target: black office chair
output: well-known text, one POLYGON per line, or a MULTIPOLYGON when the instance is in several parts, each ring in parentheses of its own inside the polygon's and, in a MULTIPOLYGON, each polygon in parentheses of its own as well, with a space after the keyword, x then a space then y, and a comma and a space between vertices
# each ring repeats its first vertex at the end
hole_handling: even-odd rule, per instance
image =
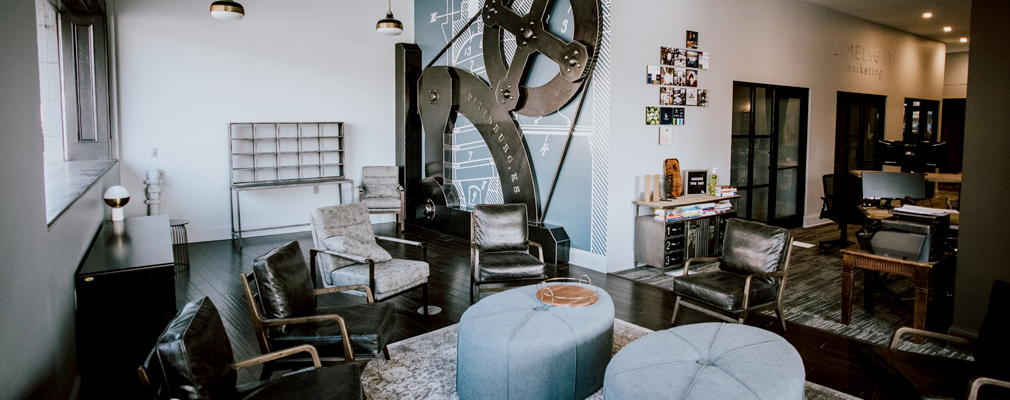
POLYGON ((839 239, 819 242, 819 249, 826 251, 838 248, 845 248, 853 244, 848 239, 848 223, 859 221, 862 216, 856 206, 861 202, 861 183, 858 177, 851 176, 847 177, 847 182, 836 178, 836 174, 826 174, 822 178, 824 194, 822 207, 819 218, 828 219, 837 223, 840 231, 839 239))

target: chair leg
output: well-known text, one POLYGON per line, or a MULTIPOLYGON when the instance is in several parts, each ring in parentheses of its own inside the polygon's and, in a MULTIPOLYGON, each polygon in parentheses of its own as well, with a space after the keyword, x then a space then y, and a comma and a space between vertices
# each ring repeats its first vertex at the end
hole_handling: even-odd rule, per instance
POLYGON ((786 330, 786 324, 784 319, 784 315, 781 304, 777 304, 776 309, 777 310, 775 310, 781 324, 783 332, 787 331, 786 330))
POLYGON ((388 346, 384 346, 383 348, 383 352, 386 360, 391 360, 391 357, 389 351, 388 346))
POLYGON ((470 298, 471 304, 475 303, 476 299, 479 299, 479 284, 475 282, 472 282, 471 285, 470 298))
POLYGON ((681 296, 677 296, 675 300, 675 302, 672 316, 671 321, 671 325, 675 324, 674 323, 680 307, 681 296))
POLYGON ((275 371, 273 367, 273 363, 269 362, 262 364, 262 371, 259 378, 260 381, 268 380, 272 376, 275 371))
POLYGON ((748 310, 744 310, 742 314, 738 317, 738 323, 740 324, 744 324, 748 315, 748 310))
POLYGON ((428 285, 429 284, 425 283, 422 286, 422 300, 423 312, 424 316, 428 316, 428 285))

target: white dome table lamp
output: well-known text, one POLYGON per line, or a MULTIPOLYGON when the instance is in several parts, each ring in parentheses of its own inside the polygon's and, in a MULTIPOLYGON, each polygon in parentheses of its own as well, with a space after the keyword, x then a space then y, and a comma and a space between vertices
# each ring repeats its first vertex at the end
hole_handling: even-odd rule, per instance
POLYGON ((124 217, 123 207, 127 204, 130 198, 129 192, 125 187, 117 185, 109 188, 104 193, 103 198, 106 204, 112 208, 112 221, 122 221, 124 217))

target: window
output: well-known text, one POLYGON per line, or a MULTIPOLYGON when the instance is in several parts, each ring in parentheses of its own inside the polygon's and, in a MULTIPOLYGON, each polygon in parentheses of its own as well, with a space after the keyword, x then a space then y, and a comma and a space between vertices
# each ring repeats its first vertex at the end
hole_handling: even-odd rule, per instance
POLYGON ((36 7, 41 101, 40 107, 42 128, 44 140, 44 164, 46 168, 65 162, 63 131, 63 108, 59 51, 58 15, 54 7, 45 0, 36 0, 36 7))

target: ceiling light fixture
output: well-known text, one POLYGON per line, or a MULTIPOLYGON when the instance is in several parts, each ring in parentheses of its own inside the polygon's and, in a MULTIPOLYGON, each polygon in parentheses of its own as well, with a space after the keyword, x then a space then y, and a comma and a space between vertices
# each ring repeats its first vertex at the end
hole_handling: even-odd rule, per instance
POLYGON ((965 37, 961 37, 963 38, 960 38, 960 42, 962 43, 966 43, 968 42, 968 38, 965 37))
POLYGON ((934 15, 930 12, 926 12, 922 14, 923 19, 924 18, 930 18, 934 15))
POLYGON ((943 31, 946 32, 950 32, 952 31, 952 27, 948 26, 944 26, 946 27, 943 27, 943 31))
POLYGON ((231 1, 220 0, 213 2, 210 8, 210 13, 214 18, 222 20, 241 20, 244 16, 244 7, 239 3, 231 1))
POLYGON ((385 18, 379 20, 376 26, 376 32, 382 35, 393 36, 401 34, 403 30, 403 25, 399 20, 395 19, 391 10, 391 0, 389 0, 389 10, 387 13, 385 18))

